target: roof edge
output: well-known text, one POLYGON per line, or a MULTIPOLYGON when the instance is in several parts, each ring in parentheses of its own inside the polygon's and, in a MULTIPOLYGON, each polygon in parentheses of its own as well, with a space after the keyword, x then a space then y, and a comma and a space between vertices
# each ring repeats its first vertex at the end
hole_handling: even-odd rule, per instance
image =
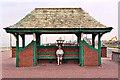
POLYGON ((81 8, 35 8, 35 10, 47 9, 79 9, 84 10, 81 8))
POLYGON ((14 29, 18 30, 16 29, 24 29, 22 30, 26 29, 24 30, 33 29, 84 29, 82 30, 86 29, 90 29, 88 30, 95 29, 111 29, 112 31, 113 27, 100 28, 13 28, 5 27, 7 28, 2 28, 6 30, 8 29, 8 30, 12 29, 10 30, 14 29))

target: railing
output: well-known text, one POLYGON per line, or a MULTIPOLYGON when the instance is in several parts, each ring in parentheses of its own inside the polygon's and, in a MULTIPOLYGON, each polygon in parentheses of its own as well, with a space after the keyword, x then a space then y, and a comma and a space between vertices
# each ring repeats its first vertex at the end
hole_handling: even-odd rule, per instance
POLYGON ((31 41, 28 45, 23 48, 21 48, 20 47, 19 52, 24 50, 28 48, 30 45, 34 43, 34 41, 31 41))
POLYGON ((99 50, 90 45, 86 42, 85 41, 81 41, 82 43, 89 47, 89 48, 94 50, 98 52, 99 50))
MULTIPOLYGON (((59 48, 56 46, 37 46, 37 48, 59 48)), ((62 48, 79 48, 79 46, 62 46, 62 48)))

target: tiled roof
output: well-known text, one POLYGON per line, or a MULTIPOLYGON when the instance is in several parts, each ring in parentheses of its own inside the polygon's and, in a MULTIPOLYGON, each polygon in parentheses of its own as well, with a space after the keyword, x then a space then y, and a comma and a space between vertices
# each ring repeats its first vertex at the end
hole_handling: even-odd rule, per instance
POLYGON ((15 24, 11 26, 8 27, 10 28, 106 28, 106 26, 97 21, 87 13, 83 10, 80 8, 36 8, 32 11, 22 19, 20 21, 15 24))

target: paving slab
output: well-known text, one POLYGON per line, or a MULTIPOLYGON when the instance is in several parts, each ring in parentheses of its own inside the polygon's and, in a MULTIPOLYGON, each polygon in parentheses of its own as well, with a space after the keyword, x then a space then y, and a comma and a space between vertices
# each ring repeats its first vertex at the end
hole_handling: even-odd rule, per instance
POLYGON ((58 63, 54 64, 39 64, 35 67, 16 67, 15 64, 15 58, 12 58, 11 55, 11 51, 9 50, 5 51, 4 51, 0 54, 2 54, 2 78, 118 78, 118 63, 111 60, 111 58, 102 58, 102 67, 96 66, 87 66, 81 67, 77 64, 63 64, 59 66, 56 64, 58 63))

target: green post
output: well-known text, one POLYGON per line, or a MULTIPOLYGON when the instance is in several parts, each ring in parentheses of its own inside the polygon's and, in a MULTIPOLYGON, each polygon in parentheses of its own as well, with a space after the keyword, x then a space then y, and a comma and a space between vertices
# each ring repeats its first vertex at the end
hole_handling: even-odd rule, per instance
POLYGON ((92 34, 92 46, 95 47, 95 38, 96 34, 92 34))
POLYGON ((77 38, 77 42, 79 47, 78 50, 79 48, 79 66, 81 61, 80 60, 80 44, 79 43, 80 39, 80 35, 78 34, 76 34, 77 38))
POLYGON ((19 34, 17 34, 16 37, 16 67, 19 67, 19 34))
POLYGON ((37 57, 36 52, 36 41, 34 41, 34 66, 37 66, 37 62, 36 55, 37 57))
POLYGON ((84 66, 84 50, 83 45, 81 39, 81 32, 78 36, 79 44, 79 64, 80 66, 84 66))
MULTIPOLYGON (((37 59, 36 50, 37 46, 36 39, 35 39, 34 39, 33 43, 34 41, 34 66, 37 66, 37 59)), ((35 32, 33 36, 35 38, 36 38, 37 37, 35 32)))
POLYGON ((98 66, 99 66, 103 65, 101 63, 101 42, 100 37, 101 39, 101 34, 99 32, 98 37, 98 51, 99 49, 98 56, 98 66))

